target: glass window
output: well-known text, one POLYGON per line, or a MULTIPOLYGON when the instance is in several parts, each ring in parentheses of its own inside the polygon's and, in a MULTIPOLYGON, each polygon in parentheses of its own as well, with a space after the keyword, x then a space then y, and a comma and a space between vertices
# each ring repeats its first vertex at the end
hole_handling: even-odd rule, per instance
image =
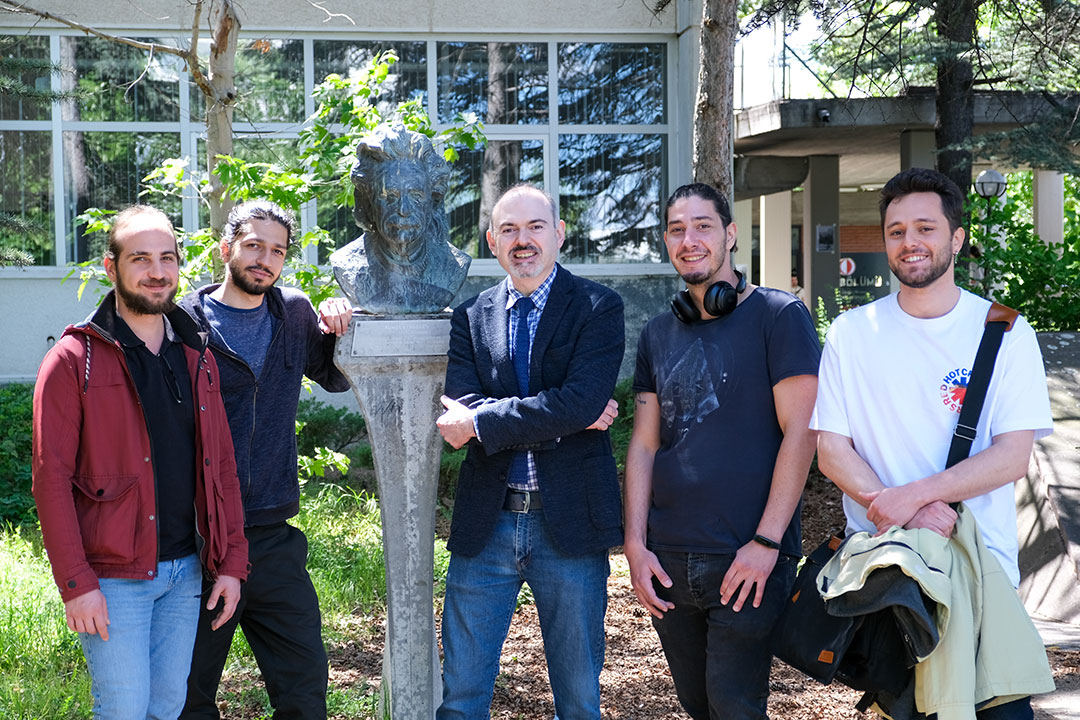
MULTIPOLYGON (((238 42, 236 54, 235 83, 238 95, 234 111, 234 123, 283 122, 302 122, 305 116, 304 69, 303 40, 241 38, 238 42)), ((191 98, 192 120, 202 121, 205 113, 205 99, 200 89, 192 83, 190 88, 191 98)), ((209 49, 209 40, 199 42, 204 58, 209 49)))
POLYGON ((483 149, 460 152, 459 160, 451 165, 450 189, 446 198, 446 209, 449 215, 451 230, 451 242, 475 258, 492 258, 486 240, 491 208, 499 194, 508 187, 519 182, 529 182, 543 187, 543 142, 539 140, 490 140, 483 149))
MULTIPOLYGON (((100 259, 105 246, 104 234, 98 233, 84 237, 81 227, 75 227, 75 217, 92 207, 118 211, 127 205, 138 202, 141 180, 165 159, 179 156, 179 138, 177 134, 159 133, 65 132, 63 136, 63 152, 65 171, 65 209, 68 231, 68 259, 75 262, 100 259)), ((176 225, 180 224, 181 207, 179 199, 154 199, 153 204, 168 214, 176 225)))
MULTIPOLYGON (((294 167, 298 164, 297 155, 297 140, 292 137, 249 135, 240 135, 233 138, 233 156, 248 163, 266 163, 286 167, 294 167)), ((208 166, 205 140, 199 139, 197 146, 200 169, 204 171, 208 166)), ((198 216, 201 229, 209 224, 209 212, 205 203, 200 203, 198 216)), ((292 209, 297 217, 299 223, 299 213, 297 209, 292 209)))
POLYGON ((661 262, 661 204, 666 195, 667 159, 666 136, 627 134, 584 134, 580 135, 559 135, 560 213, 567 226, 566 241, 562 250, 563 261, 583 263, 661 262))
MULTIPOLYGON (((78 102, 64 102, 64 121, 174 121, 178 119, 179 79, 183 62, 178 57, 161 53, 154 54, 153 60, 142 50, 96 38, 76 37, 61 37, 60 42, 61 66, 76 68, 75 84, 84 94, 78 102)), ((61 74, 62 85, 67 84, 69 75, 61 74)), ((137 38, 149 42, 154 38, 137 38)))
MULTIPOLYGON (((37 36, 0 36, 0 71, 7 77, 19 83, 26 89, 27 93, 7 91, 0 93, 0 120, 50 120, 50 100, 42 100, 32 97, 32 91, 47 92, 52 88, 49 67, 49 38, 37 36)), ((69 75, 68 84, 73 83, 69 75)))
POLYGON ((548 122, 548 86, 547 45, 540 43, 484 43, 440 42, 438 46, 438 116, 440 122, 452 122, 457 113, 474 112, 487 124, 543 124, 548 122))
POLYGON ((51 159, 51 134, 47 132, 0 131, 0 232, 0 246, 20 250, 30 255, 38 266, 55 264, 51 159))
POLYGON ((387 91, 381 98, 384 102, 397 104, 418 95, 426 101, 426 42, 393 41, 389 42, 365 41, 315 40, 313 44, 314 66, 314 82, 319 85, 329 74, 335 73, 345 78, 360 72, 375 55, 392 50, 399 59, 391 68, 391 73, 384 85, 387 91))
POLYGON ((559 43, 558 48, 559 86, 559 122, 570 124, 660 124, 666 122, 666 45, 662 43, 647 44, 633 43, 559 43))

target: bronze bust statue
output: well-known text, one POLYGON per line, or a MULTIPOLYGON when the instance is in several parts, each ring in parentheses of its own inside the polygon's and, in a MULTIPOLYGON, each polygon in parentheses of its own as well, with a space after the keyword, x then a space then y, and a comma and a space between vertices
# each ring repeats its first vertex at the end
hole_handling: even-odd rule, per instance
POLYGON ((381 125, 360 141, 351 177, 355 190, 355 220, 364 233, 358 238, 333 253, 330 258, 337 281, 356 308, 372 314, 415 314, 440 312, 447 307, 465 280, 471 257, 449 244, 449 226, 444 204, 450 172, 445 160, 436 152, 429 138, 397 124, 381 125))

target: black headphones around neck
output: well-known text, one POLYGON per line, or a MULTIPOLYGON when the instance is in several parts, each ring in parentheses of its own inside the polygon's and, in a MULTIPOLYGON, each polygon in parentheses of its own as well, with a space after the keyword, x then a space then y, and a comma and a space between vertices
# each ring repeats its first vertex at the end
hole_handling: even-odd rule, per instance
MULTIPOLYGON (((706 290, 703 300, 703 305, 706 312, 715 317, 722 317, 732 312, 738 304, 738 296, 745 291, 747 283, 745 276, 736 269, 737 283, 734 287, 726 281, 720 281, 713 284, 706 290)), ((701 319, 701 315, 688 290, 683 290, 676 293, 671 300, 671 309, 676 318, 685 323, 690 323, 701 319)))

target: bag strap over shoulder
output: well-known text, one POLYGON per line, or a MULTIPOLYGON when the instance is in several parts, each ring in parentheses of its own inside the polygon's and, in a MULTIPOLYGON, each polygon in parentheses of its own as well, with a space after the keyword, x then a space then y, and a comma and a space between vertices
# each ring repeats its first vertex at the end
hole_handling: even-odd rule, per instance
POLYGON ((975 358, 949 452, 946 467, 951 467, 969 456, 971 447, 977 434, 977 425, 996 362, 996 358, 1005 332, 1011 330, 1015 321, 1019 314, 1016 310, 995 302, 991 306, 987 314, 984 332, 975 358))

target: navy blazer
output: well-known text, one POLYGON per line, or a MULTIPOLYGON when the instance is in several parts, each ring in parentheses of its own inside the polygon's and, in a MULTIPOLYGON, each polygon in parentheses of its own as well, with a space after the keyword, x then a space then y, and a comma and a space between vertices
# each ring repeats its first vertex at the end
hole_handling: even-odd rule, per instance
POLYGON ((560 266, 538 325, 531 352, 529 397, 520 398, 509 346, 506 282, 500 283, 459 306, 453 313, 445 394, 477 410, 477 424, 482 443, 472 439, 460 471, 448 549, 469 557, 480 552, 489 538, 504 501, 510 464, 514 451, 531 450, 534 454, 545 521, 558 549, 569 556, 605 550, 622 542, 620 489, 608 432, 586 430, 602 413, 613 392, 624 351, 623 301, 613 290, 574 275, 560 266))

